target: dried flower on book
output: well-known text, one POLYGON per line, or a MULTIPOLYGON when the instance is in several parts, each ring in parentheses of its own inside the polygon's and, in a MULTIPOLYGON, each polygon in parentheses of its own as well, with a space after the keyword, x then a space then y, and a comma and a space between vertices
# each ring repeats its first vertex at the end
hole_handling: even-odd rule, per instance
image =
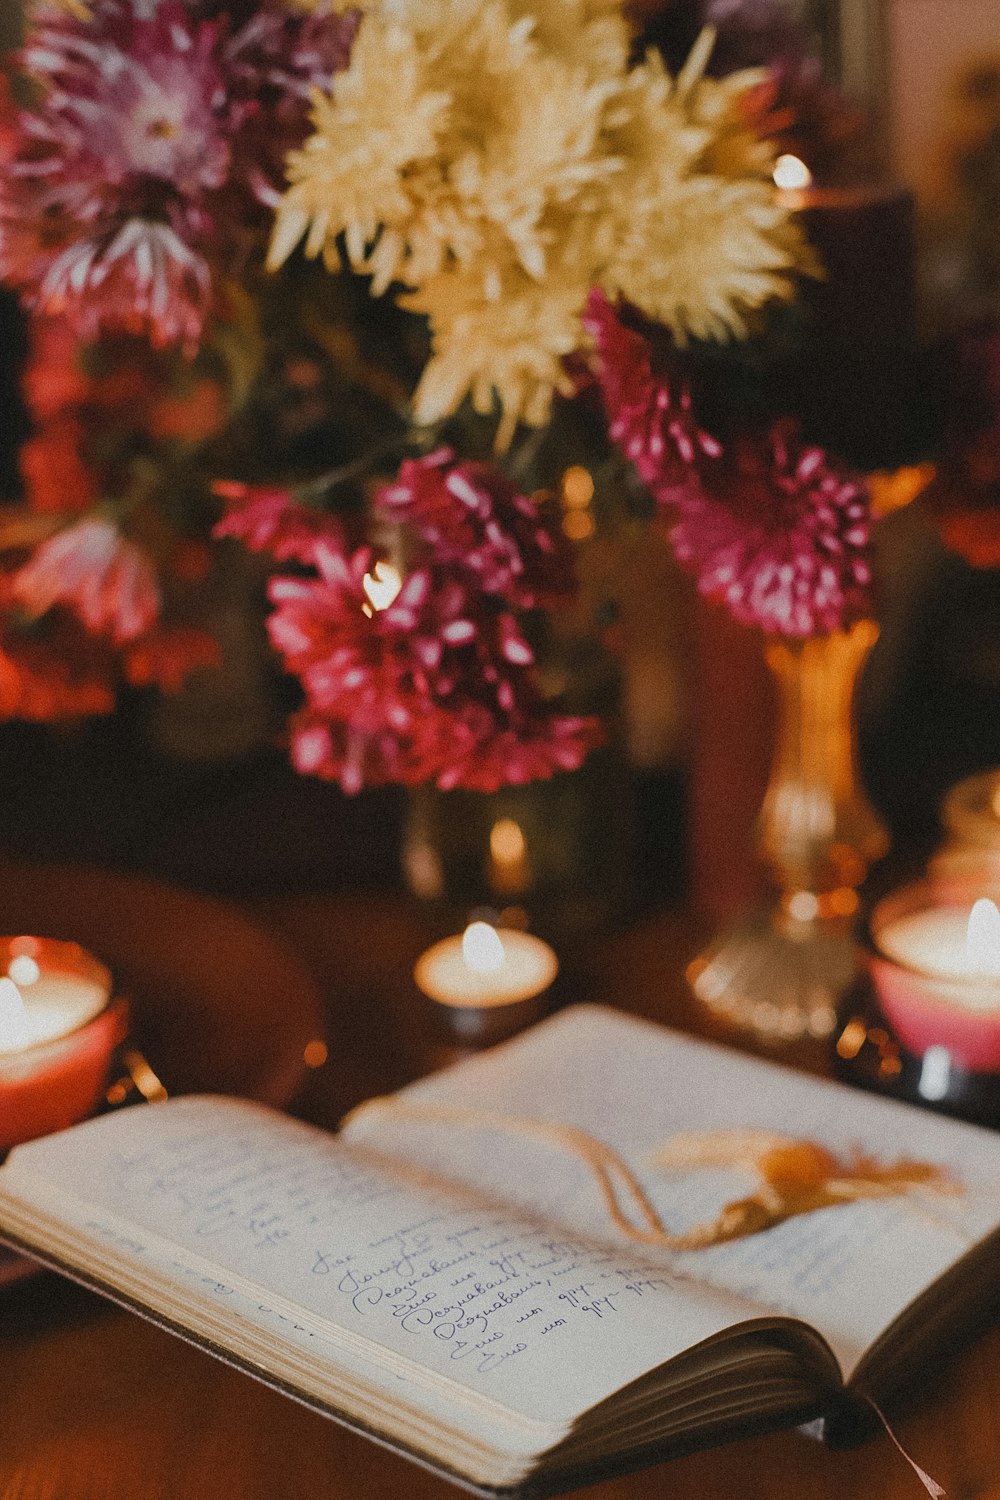
POLYGON ((715 1221, 688 1232, 688 1238, 706 1246, 764 1230, 786 1219, 823 1208, 870 1199, 906 1197, 921 1191, 957 1196, 961 1189, 950 1175, 932 1164, 905 1158, 886 1164, 857 1149, 845 1158, 814 1142, 766 1131, 749 1129, 685 1133, 674 1136, 651 1157, 653 1166, 671 1172, 710 1167, 744 1170, 758 1179, 752 1195, 725 1205, 715 1221))

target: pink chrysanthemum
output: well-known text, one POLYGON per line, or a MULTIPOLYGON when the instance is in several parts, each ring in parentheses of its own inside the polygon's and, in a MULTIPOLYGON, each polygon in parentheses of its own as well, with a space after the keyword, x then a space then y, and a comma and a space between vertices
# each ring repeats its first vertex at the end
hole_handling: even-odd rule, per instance
POLYGON ((133 217, 108 237, 79 238, 72 241, 50 264, 29 302, 49 314, 66 316, 83 342, 95 342, 105 330, 116 329, 136 334, 146 333, 157 346, 181 343, 192 349, 199 341, 211 303, 212 285, 209 264, 168 225, 133 217))
POLYGON ((123 0, 104 0, 88 22, 48 13, 30 36, 20 61, 46 91, 37 109, 19 112, 20 148, 8 167, 6 187, 0 189, 0 272, 35 310, 64 315, 82 338, 92 339, 104 328, 149 329, 156 342, 197 341, 209 308, 212 277, 202 244, 210 225, 205 200, 226 181, 230 151, 218 117, 225 93, 214 55, 218 39, 217 26, 193 21, 179 0, 164 0, 147 21, 123 0))
POLYGON ((284 153, 302 139, 307 127, 308 89, 328 85, 332 71, 346 61, 357 18, 324 13, 295 15, 273 0, 264 0, 233 29, 230 16, 207 18, 213 7, 182 0, 94 0, 85 18, 42 6, 19 60, 25 73, 42 87, 37 104, 18 110, 7 107, 0 141, 5 167, 0 183, 0 274, 34 310, 59 313, 88 341, 107 328, 147 332, 156 343, 196 346, 212 306, 214 271, 244 257, 254 235, 262 246, 268 226, 260 205, 275 200, 284 153))
POLYGON ((700 592, 723 603, 737 620, 772 634, 801 639, 843 628, 871 612, 870 500, 864 479, 814 446, 803 444, 792 421, 779 423, 763 435, 742 438, 727 449, 698 427, 689 398, 653 372, 649 347, 641 336, 623 326, 600 294, 594 294, 587 314, 597 353, 597 374, 609 417, 611 435, 634 464, 670 523, 670 536, 678 559, 697 577, 700 592))
POLYGON ((285 184, 285 157, 304 140, 308 130, 311 95, 313 88, 329 89, 331 76, 347 66, 361 12, 353 9, 338 15, 330 5, 295 12, 280 0, 263 0, 223 43, 220 59, 230 111, 233 178, 242 191, 272 211, 280 201, 285 184))
POLYGON ((159 618, 160 597, 152 564, 141 548, 123 538, 111 522, 91 517, 66 528, 38 546, 32 556, 9 580, 9 595, 31 616, 40 617, 58 604, 72 610, 91 633, 107 637, 118 646, 144 635, 159 618))
POLYGON ((337 523, 326 513, 298 504, 292 491, 284 487, 247 485, 242 483, 225 481, 214 484, 214 493, 226 503, 227 513, 216 525, 213 533, 216 538, 234 538, 242 541, 249 550, 268 553, 280 562, 297 561, 307 564, 313 563, 316 543, 325 537, 340 538, 337 523))
POLYGON ((438 563, 459 565, 473 576, 479 587, 517 607, 530 608, 569 597, 574 589, 570 551, 560 532, 546 526, 534 500, 519 493, 514 485, 496 470, 482 463, 457 462, 451 450, 445 448, 425 457, 404 462, 395 481, 381 490, 375 503, 392 518, 409 524, 432 549, 438 563))
POLYGON ((583 322, 595 346, 597 375, 609 421, 609 436, 636 468, 644 482, 664 495, 670 488, 689 485, 691 468, 701 457, 718 458, 722 445, 699 427, 693 413, 690 393, 682 382, 654 374, 650 348, 643 336, 620 321, 603 292, 595 288, 590 294, 583 322))
MULTIPOLYGON (((455 538, 450 534, 442 557, 426 534, 416 533, 425 555, 407 573, 396 596, 385 607, 375 607, 370 586, 376 555, 368 545, 352 549, 334 519, 300 529, 305 512, 290 505, 286 492, 251 492, 244 512, 232 511, 219 528, 251 544, 312 564, 316 576, 276 576, 268 591, 275 608, 267 623, 272 643, 302 686, 306 704, 291 725, 292 760, 301 771, 338 781, 347 793, 385 782, 490 788, 577 767, 598 737, 596 722, 552 713, 540 697, 534 675, 534 653, 508 600, 484 590, 476 569, 450 553, 455 538)), ((508 570, 497 576, 515 594, 508 570)))
POLYGON ((712 486, 695 487, 676 502, 676 519, 670 532, 677 558, 697 576, 700 593, 723 602, 737 620, 775 634, 801 639, 842 629, 871 612, 870 511, 865 480, 830 460, 821 449, 801 443, 791 423, 777 425, 766 437, 737 444, 730 461, 712 474, 712 486))

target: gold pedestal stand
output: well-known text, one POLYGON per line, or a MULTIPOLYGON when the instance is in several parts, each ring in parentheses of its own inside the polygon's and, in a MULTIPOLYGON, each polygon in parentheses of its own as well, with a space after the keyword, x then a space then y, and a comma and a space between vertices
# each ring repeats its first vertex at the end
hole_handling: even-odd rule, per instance
POLYGON ((778 894, 770 911, 728 930, 688 968, 688 978, 698 999, 728 1020, 774 1041, 828 1036, 835 1027, 838 1000, 856 976, 856 952, 851 929, 858 904, 857 889, 872 861, 886 851, 888 838, 862 790, 857 773, 852 707, 856 679, 879 634, 876 623, 864 619, 847 630, 799 642, 769 642, 765 654, 780 691, 778 740, 773 768, 759 818, 759 850, 775 874, 778 894))

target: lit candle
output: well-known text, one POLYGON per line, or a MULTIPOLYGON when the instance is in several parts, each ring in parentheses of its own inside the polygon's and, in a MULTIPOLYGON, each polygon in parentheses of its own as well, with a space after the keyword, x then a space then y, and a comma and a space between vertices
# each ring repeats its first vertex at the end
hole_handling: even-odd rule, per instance
POLYGON ((94 1109, 105 1087, 111 1056, 125 1032, 125 1006, 110 1004, 111 980, 108 970, 76 944, 30 937, 0 938, 0 1150, 75 1123, 94 1109))
POLYGON ((498 894, 512 896, 522 895, 531 888, 532 872, 525 837, 519 824, 511 818, 502 818, 493 824, 489 837, 489 859, 487 877, 491 890, 498 894))
POLYGON ((496 929, 486 922, 472 922, 462 936, 449 937, 433 945, 419 958, 414 971, 415 982, 427 997, 449 1010, 452 1029, 468 1038, 496 1040, 523 1025, 558 973, 558 960, 550 946, 533 935, 511 929, 496 929))
POLYGON ((1000 1071, 1000 911, 994 901, 983 897, 971 899, 966 888, 929 881, 885 899, 872 914, 872 934, 877 951, 869 963, 881 1005, 904 1045, 918 1056, 933 1048, 945 1048, 958 1065, 975 1072, 1000 1071))

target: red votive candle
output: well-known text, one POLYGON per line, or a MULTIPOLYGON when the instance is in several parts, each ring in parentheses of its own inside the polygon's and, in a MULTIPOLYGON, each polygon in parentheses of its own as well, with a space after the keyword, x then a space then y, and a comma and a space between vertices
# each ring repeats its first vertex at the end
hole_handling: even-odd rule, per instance
POLYGON ((895 893, 876 905, 870 923, 873 949, 868 963, 880 1006, 904 1046, 918 1057, 935 1048, 943 1049, 957 1066, 974 1073, 1000 1073, 1000 911, 996 903, 1000 891, 970 877, 925 880, 895 893))
POLYGON ((125 1003, 111 1001, 111 975, 107 968, 78 944, 24 936, 0 938, 0 1151, 75 1123, 94 1111, 105 1089, 113 1050, 125 1036, 127 1019, 125 1003))

